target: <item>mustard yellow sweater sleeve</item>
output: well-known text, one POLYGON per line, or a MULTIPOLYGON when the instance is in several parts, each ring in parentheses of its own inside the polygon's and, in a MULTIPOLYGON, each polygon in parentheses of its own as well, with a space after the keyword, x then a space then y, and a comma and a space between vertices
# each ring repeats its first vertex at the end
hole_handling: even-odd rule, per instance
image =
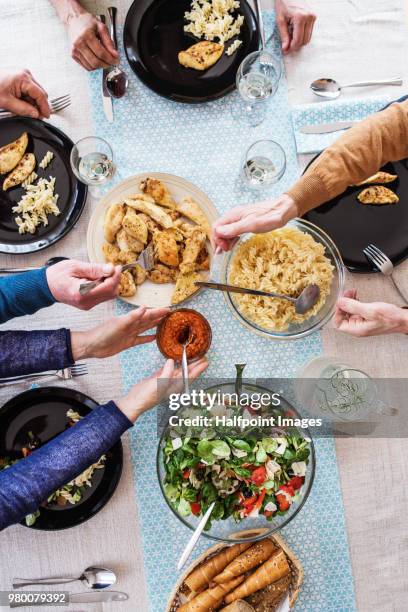
POLYGON ((348 131, 322 153, 287 193, 294 199, 298 208, 299 216, 333 198, 343 192, 349 186, 364 180, 376 172, 387 162, 400 160, 408 156, 408 100, 401 103, 396 103, 359 123, 348 131))

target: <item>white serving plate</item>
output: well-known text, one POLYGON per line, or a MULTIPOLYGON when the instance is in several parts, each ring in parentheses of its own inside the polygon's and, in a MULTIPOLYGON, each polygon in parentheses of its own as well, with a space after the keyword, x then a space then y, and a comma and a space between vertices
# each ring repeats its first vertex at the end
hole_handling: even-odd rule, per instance
MULTIPOLYGON (((87 245, 88 257, 91 262, 104 263, 102 246, 105 241, 103 227, 106 211, 111 205, 141 191, 139 185, 144 178, 151 177, 163 181, 176 201, 181 201, 182 197, 190 196, 199 204, 211 226, 219 215, 215 207, 207 195, 192 183, 178 176, 157 172, 147 172, 128 177, 105 194, 95 207, 91 217, 87 232, 87 245)), ((119 298, 135 306, 144 305, 148 307, 170 307, 172 294, 174 290, 174 283, 162 284, 155 284, 148 280, 138 287, 136 293, 133 297, 119 298)), ((207 247, 212 261, 212 248, 208 241, 207 247)))

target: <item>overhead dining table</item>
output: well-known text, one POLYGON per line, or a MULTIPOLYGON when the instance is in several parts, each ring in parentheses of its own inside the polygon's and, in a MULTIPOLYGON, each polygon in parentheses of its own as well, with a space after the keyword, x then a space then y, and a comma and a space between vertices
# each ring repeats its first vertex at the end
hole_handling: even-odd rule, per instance
MULTIPOLYGON (((405 609, 407 592, 408 532, 406 525, 408 494, 404 485, 408 477, 408 447, 406 439, 339 439, 336 443, 357 607, 360 612, 385 612, 405 609)), ((15 526, 0 534, 0 590, 10 590, 13 576, 29 577, 77 573, 89 565, 100 564, 114 569, 118 576, 117 590, 126 591, 130 597, 127 603, 94 605, 93 610, 147 612, 148 608, 139 525, 127 439, 125 435, 125 468, 119 487, 109 504, 93 519, 74 529, 56 533, 34 531, 15 526)), ((403 0, 309 0, 317 17, 312 43, 298 53, 285 58, 286 76, 291 104, 317 103, 307 85, 318 76, 333 76, 341 82, 399 75, 405 79, 402 93, 408 92, 407 35, 407 17, 403 0)), ((53 97, 70 92, 72 99, 71 107, 51 120, 75 141, 93 133, 92 101, 87 73, 71 60, 65 31, 47 0, 21 0, 17 3, 0 0, 0 71, 28 67, 53 97)), ((329 325, 321 332, 324 351, 379 378, 404 378, 407 370, 407 337, 391 336, 357 339, 339 334, 329 325)), ((7 324, 8 329, 51 328, 66 325, 73 329, 82 329, 113 315, 113 304, 107 303, 85 313, 58 304, 39 313, 34 317, 17 319, 7 324)), ((74 231, 46 251, 27 256, 0 255, 0 266, 40 265, 53 254, 87 259, 85 234, 95 201, 90 195, 86 208, 74 231)), ((78 389, 102 402, 119 396, 123 392, 119 358, 89 362, 89 375, 63 384, 78 389)), ((347 284, 358 288, 360 299, 399 302, 389 283, 379 275, 348 275, 347 284)), ((90 0, 82 3, 96 15, 105 11, 110 2, 90 0)), ((397 280, 408 290, 408 261, 396 270, 397 280)), ((0 404, 28 386, 0 389, 0 404)), ((118 0, 118 23, 123 23, 130 1, 118 0)), ((375 94, 391 96, 396 88, 381 87, 375 94)), ((309 160, 303 156, 298 159, 300 170, 309 160)), ((350 90, 343 95, 351 99, 358 94, 350 90)), ((271 8, 271 0, 265 0, 264 8, 271 8)), ((68 609, 80 610, 78 605, 68 609)))

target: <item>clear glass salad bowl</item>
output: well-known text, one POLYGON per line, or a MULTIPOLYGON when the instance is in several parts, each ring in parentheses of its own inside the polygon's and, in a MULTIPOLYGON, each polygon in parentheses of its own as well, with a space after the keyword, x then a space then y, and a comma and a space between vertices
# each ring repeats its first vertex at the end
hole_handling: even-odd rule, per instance
MULTIPOLYGON (((238 521, 234 515, 223 518, 211 515, 210 525, 203 532, 203 536, 210 539, 229 543, 257 541, 279 530, 290 522, 303 507, 311 490, 315 473, 315 454, 313 442, 307 428, 267 426, 259 433, 259 428, 253 427, 237 434, 235 428, 207 428, 200 426, 179 426, 173 422, 173 425, 167 424, 162 433, 158 447, 157 458, 157 472, 162 493, 169 507, 181 522, 191 530, 195 530, 199 522, 209 505, 206 501, 198 501, 202 506, 199 513, 194 505, 201 497, 202 487, 194 501, 189 494, 185 500, 178 496, 181 487, 185 486, 194 497, 191 472, 194 472, 194 479, 203 469, 202 459, 194 457, 193 461, 201 461, 191 470, 192 453, 186 450, 199 436, 201 441, 209 439, 211 443, 223 439, 240 439, 240 448, 250 441, 250 437, 258 432, 263 441, 288 436, 298 439, 299 456, 304 444, 309 450, 306 472, 301 488, 295 491, 296 495, 286 512, 280 512, 280 502, 276 512, 271 512, 268 518, 262 513, 252 512, 238 521), (171 450, 171 459, 169 459, 169 448, 174 446, 179 448, 171 450), (169 480, 179 485, 170 484, 169 480), (192 512, 195 508, 197 515, 192 512)), ((278 416, 295 419, 301 418, 297 411, 281 397, 280 406, 273 407, 273 391, 264 387, 243 383, 238 392, 254 397, 263 394, 270 397, 270 405, 258 411, 264 417, 278 416)), ((252 500, 247 484, 241 482, 246 498, 240 491, 216 493, 221 508, 232 502, 234 506, 252 500)), ((236 383, 224 383, 205 389, 204 393, 233 393, 237 390, 236 383)), ((171 414, 179 417, 192 417, 202 413, 206 408, 192 407, 184 407, 171 414)), ((240 409, 219 405, 214 408, 216 415, 223 414, 223 410, 232 411, 240 409)), ((204 465, 204 471, 215 470, 222 460, 217 458, 213 466, 204 465)), ((252 487, 256 466, 260 464, 256 462, 249 470, 252 475, 248 481, 252 487)), ((274 492, 268 490, 268 497, 264 497, 261 512, 264 512, 266 502, 274 492)), ((253 495, 262 497, 263 484, 256 488, 261 493, 253 495)), ((278 455, 271 454, 270 458, 274 457, 279 461, 278 455)), ((239 506, 244 513, 248 507, 239 506)), ((290 468, 288 478, 293 478, 290 468)), ((236 456, 231 456, 232 461, 236 460, 236 456)), ((291 461, 301 461, 295 457, 291 461)))
MULTIPOLYGON (((345 280, 345 268, 339 250, 330 237, 321 229, 315 225, 303 219, 294 219, 287 224, 312 236, 316 242, 323 244, 326 256, 334 267, 333 278, 329 294, 322 308, 314 315, 300 323, 292 323, 287 330, 279 331, 274 331, 265 328, 244 316, 240 310, 236 298, 237 294, 223 292, 226 302, 233 314, 247 329, 263 337, 275 340, 292 340, 301 338, 319 330, 328 323, 334 314, 337 300, 343 292, 345 280)), ((250 238, 254 234, 243 234, 229 253, 225 257, 220 271, 222 283, 228 283, 231 265, 238 246, 250 238)))

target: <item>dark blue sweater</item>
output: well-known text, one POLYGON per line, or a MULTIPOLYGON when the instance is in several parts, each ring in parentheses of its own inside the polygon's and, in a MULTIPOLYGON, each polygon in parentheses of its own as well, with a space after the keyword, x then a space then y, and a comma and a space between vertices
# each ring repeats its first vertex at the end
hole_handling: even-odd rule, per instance
MULTIPOLYGON (((6 470, 0 471, 0 530, 23 519, 25 515, 34 512, 51 493, 76 477, 110 448, 132 424, 112 401, 95 409, 75 425, 27 457, 6 470)), ((67 367, 73 364, 69 329, 62 328, 57 330, 31 331, 0 331, 0 377, 4 377, 67 367)), ((55 302, 47 283, 45 268, 0 279, 0 323, 12 318, 34 313, 40 309, 49 306, 55 302)))

